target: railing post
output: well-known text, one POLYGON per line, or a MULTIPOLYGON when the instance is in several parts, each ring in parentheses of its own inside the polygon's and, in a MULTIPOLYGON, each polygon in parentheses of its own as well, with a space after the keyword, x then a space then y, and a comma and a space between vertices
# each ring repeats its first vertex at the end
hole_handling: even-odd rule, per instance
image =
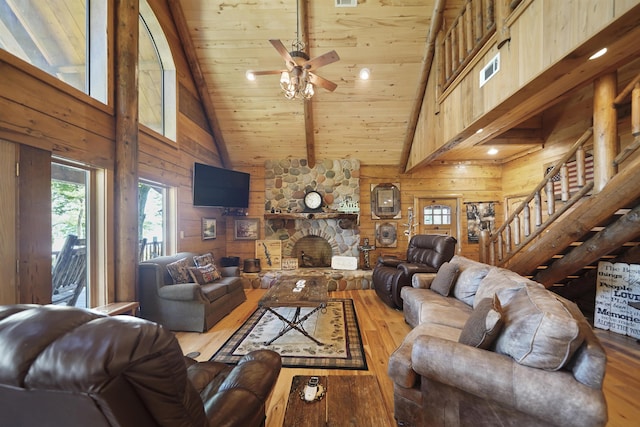
POLYGON ((541 195, 539 191, 536 193, 534 197, 535 219, 535 224, 536 228, 540 226, 542 223, 542 210, 541 195))
POLYGON ((530 235, 531 225, 530 220, 531 222, 530 215, 530 208, 529 204, 526 204, 523 210, 523 217, 524 225, 523 223, 524 232, 524 236, 527 237, 530 235))
POLYGON ((489 246, 490 234, 489 230, 482 229, 484 230, 480 230, 479 237, 479 261, 486 264, 489 258, 489 246))
POLYGON ((614 161, 617 154, 617 114, 613 104, 616 96, 617 88, 617 77, 615 72, 601 76, 594 81, 594 102, 593 115, 594 139, 593 144, 594 156, 594 193, 599 193, 613 176, 617 173, 614 161))

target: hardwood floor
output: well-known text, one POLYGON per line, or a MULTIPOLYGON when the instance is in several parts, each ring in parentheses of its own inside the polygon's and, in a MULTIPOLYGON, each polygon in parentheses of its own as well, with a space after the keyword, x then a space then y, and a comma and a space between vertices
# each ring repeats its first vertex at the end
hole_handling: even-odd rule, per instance
MULTIPOLYGON (((267 418, 266 427, 280 427, 283 421, 291 382, 294 375, 376 375, 388 416, 388 426, 394 426, 393 411, 393 385, 387 374, 387 363, 389 355, 401 342, 411 328, 404 321, 402 312, 391 309, 382 303, 372 289, 329 293, 331 298, 350 298, 354 301, 368 364, 368 371, 283 368, 267 406, 267 418)), ((607 373, 605 379, 604 388, 609 410, 609 427, 640 426, 640 345, 634 339, 603 331, 597 330, 598 335, 606 349, 608 357, 607 373)), ((185 354, 196 351, 201 353, 196 359, 203 361, 209 359, 244 322, 257 307, 257 302, 265 291, 258 289, 246 290, 247 300, 206 333, 195 333, 177 332, 176 335, 185 354)))

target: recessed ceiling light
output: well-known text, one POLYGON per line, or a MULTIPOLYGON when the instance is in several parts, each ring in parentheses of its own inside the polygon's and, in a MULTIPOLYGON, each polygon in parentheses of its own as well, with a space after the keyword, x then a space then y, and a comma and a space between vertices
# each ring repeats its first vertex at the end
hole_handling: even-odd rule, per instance
POLYGON ((257 78, 256 77, 252 70, 247 70, 245 74, 246 78, 251 81, 253 81, 257 78))
POLYGON ((370 77, 370 70, 367 68, 362 68, 359 73, 359 75, 360 79, 364 80, 368 80, 370 77))
POLYGON ((495 148, 490 148, 487 152, 487 154, 492 155, 494 155, 498 153, 498 150, 495 148))
POLYGON ((477 134, 479 134, 483 132, 483 128, 481 128, 477 130, 476 133, 477 134))
POLYGON ((592 60, 600 57, 607 53, 607 48, 605 47, 595 53, 591 56, 590 55, 589 60, 592 60))

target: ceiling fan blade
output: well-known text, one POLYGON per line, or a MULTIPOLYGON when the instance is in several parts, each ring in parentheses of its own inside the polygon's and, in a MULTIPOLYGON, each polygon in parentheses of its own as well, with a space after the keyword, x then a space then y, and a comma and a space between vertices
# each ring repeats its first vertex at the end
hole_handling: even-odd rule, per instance
POLYGON ((285 60, 286 66, 290 71, 296 64, 288 51, 281 41, 277 39, 270 39, 269 41, 285 60))
POLYGON ((304 68, 310 71, 321 67, 337 61, 340 59, 337 53, 333 50, 329 52, 311 59, 303 64, 304 68))
POLYGON ((309 79, 313 85, 321 87, 331 92, 333 91, 337 88, 337 84, 312 73, 309 73, 309 79))
POLYGON ((282 72, 286 72, 288 70, 267 70, 263 71, 252 71, 252 74, 258 76, 258 75, 262 75, 281 74, 282 72))

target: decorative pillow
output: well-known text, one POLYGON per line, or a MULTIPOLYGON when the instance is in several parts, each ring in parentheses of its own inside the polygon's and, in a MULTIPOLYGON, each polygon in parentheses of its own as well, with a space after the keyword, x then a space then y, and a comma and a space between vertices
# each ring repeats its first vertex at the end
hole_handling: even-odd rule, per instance
POLYGON ((502 309, 499 298, 495 294, 492 298, 483 298, 473 311, 464 326, 459 339, 460 343, 483 349, 488 349, 492 344, 500 332, 503 325, 502 309))
POLYGON ((503 331, 496 341, 496 351, 510 356, 523 365, 548 370, 557 370, 561 368, 569 361, 584 339, 579 327, 579 323, 561 302, 555 297, 553 293, 541 286, 534 286, 527 284, 515 293, 512 299, 504 305, 503 310, 505 321, 503 331))
POLYGON ((455 280, 458 274, 459 268, 458 264, 446 262, 441 265, 441 266, 437 272, 435 277, 432 282, 430 288, 431 289, 439 294, 444 296, 448 296, 455 280))
POLYGON ((203 267, 210 264, 214 266, 215 268, 215 261, 213 256, 211 253, 207 253, 202 255, 193 257, 194 263, 196 267, 203 267))
POLYGON ((167 265, 166 267, 172 279, 174 284, 187 283, 191 283, 191 277, 188 270, 188 262, 186 257, 181 259, 167 265))
POLYGON ((491 267, 487 265, 488 266, 471 266, 461 269, 454 287, 453 292, 454 297, 472 307, 474 298, 480 283, 488 273, 491 267))
POLYGON ((200 285, 211 283, 217 280, 221 279, 221 275, 213 264, 208 264, 201 267, 189 267, 188 270, 190 275, 194 282, 198 283, 200 285))

